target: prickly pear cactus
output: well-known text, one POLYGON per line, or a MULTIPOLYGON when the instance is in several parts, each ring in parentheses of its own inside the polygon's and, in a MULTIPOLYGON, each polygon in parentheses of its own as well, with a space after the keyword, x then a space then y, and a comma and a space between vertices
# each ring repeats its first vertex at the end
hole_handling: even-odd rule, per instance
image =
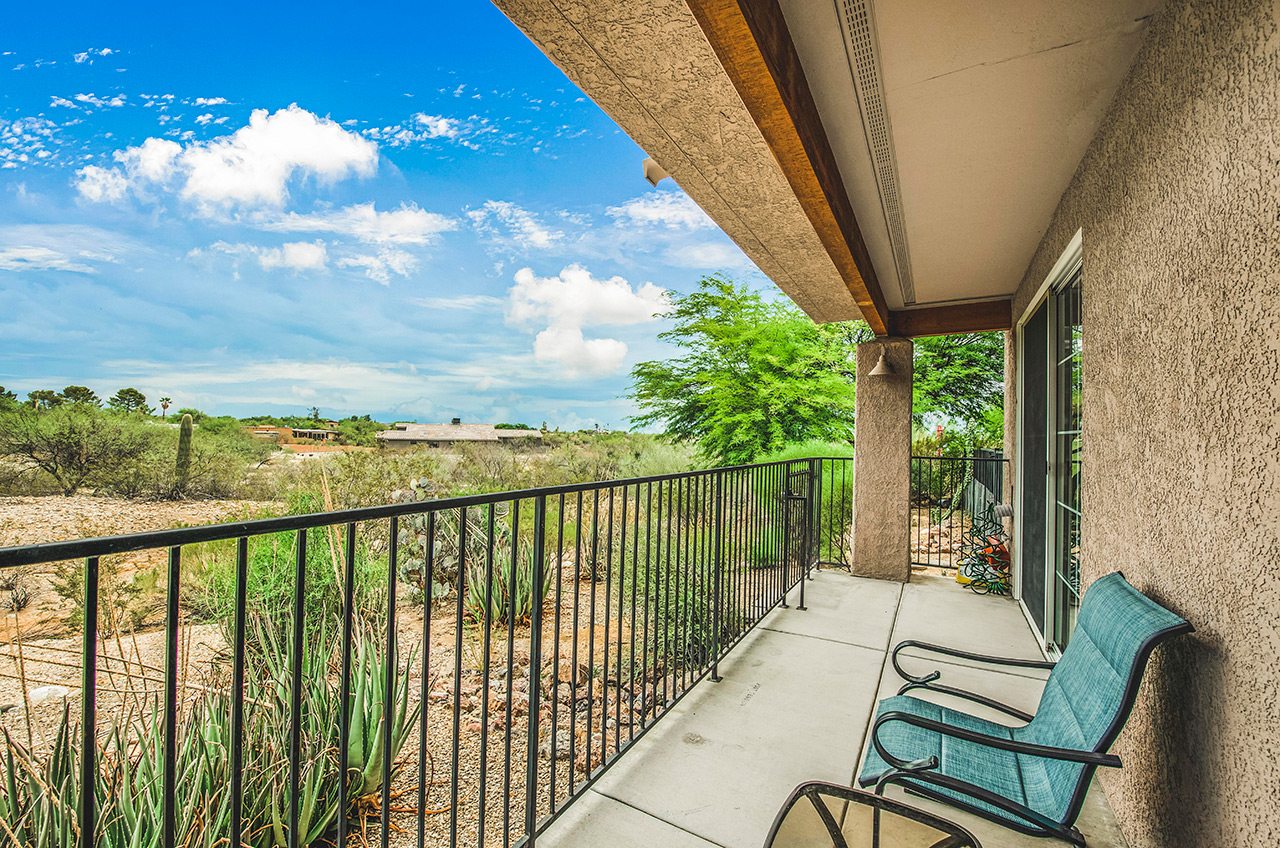
POLYGON ((178 447, 175 467, 174 488, 179 495, 186 492, 190 471, 194 423, 190 414, 184 414, 180 422, 178 447))
MULTIPOLYGON (((397 544, 401 579, 430 594, 433 599, 448 597, 457 589, 459 566, 460 509, 451 509, 435 512, 434 540, 431 536, 428 515, 425 511, 400 517, 397 544), (427 555, 429 543, 431 547, 430 584, 429 588, 427 555)), ((487 514, 473 507, 466 512, 465 559, 468 565, 484 561, 488 551, 487 514)), ((444 495, 426 478, 410 480, 409 486, 390 493, 392 503, 423 502, 444 495)), ((510 545, 510 529, 498 518, 506 514, 506 507, 500 507, 495 515, 494 554, 500 558, 504 549, 509 557, 510 545)))

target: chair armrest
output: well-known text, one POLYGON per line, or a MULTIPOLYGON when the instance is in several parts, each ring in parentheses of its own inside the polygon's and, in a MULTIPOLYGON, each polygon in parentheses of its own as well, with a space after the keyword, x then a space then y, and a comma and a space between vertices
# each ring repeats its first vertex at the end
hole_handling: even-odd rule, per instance
POLYGON ((927 651, 969 660, 1014 667, 1032 668, 1048 670, 1054 668, 1055 663, 1046 661, 996 657, 974 653, 944 646, 912 640, 906 640, 896 645, 892 652, 891 659, 895 671, 905 680, 917 683, 923 683, 937 678, 938 671, 921 677, 913 677, 902 670, 898 662, 898 653, 905 648, 914 647, 927 651))
POLYGON ((961 698, 973 702, 981 704, 1009 715, 1025 723, 1029 723, 1034 719, 1033 715, 1010 705, 1001 702, 987 696, 951 686, 932 682, 937 679, 935 671, 932 677, 926 676, 925 680, 908 682, 898 690, 897 695, 904 695, 914 689, 923 689, 961 698))
POLYGON ((1121 767, 1121 760, 1113 754, 1041 745, 996 737, 963 728, 956 727, 934 720, 899 711, 891 711, 879 717, 872 728, 872 742, 878 754, 888 763, 898 769, 904 769, 912 764, 892 756, 884 748, 878 737, 878 732, 882 725, 894 721, 898 721, 963 740, 1007 751, 1045 758, 1079 763, 1092 766, 1121 767))
POLYGON ((891 661, 896 673, 908 682, 898 690, 897 694, 902 695, 915 688, 921 688, 961 698, 993 708, 1028 723, 1034 718, 1031 714, 983 695, 955 687, 934 683, 942 674, 937 670, 918 676, 909 675, 899 666, 898 653, 905 648, 912 647, 940 654, 999 665, 1045 669, 1053 669, 1054 663, 1037 660, 1028 660, 987 656, 939 645, 911 640, 906 640, 896 645, 891 655, 891 661))

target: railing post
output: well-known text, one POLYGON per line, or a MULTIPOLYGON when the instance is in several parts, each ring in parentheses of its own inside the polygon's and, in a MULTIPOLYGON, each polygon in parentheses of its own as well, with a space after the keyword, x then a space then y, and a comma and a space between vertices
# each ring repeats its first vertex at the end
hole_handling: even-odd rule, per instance
MULTIPOLYGON (((533 570, 529 662, 527 764, 525 800, 525 827, 528 848, 534 848, 536 840, 539 729, 542 613, 542 587, 545 581, 545 539, 546 495, 537 495, 534 506, 534 529, 533 570)), ((518 544, 518 537, 513 534, 513 545, 518 544)), ((550 768, 556 768, 553 760, 550 768)), ((550 731, 554 737, 556 729, 550 731)))
POLYGON ((82 728, 80 820, 81 848, 94 848, 95 837, 97 769, 96 748, 96 661, 99 567, 99 557, 87 557, 84 581, 84 646, 82 696, 82 728))
POLYGON ((804 517, 803 540, 801 558, 801 568, 799 582, 799 599, 798 610, 802 611, 807 610, 805 603, 805 583, 810 571, 813 551, 813 504, 814 486, 813 459, 807 462, 809 479, 806 490, 803 513, 804 517))
POLYGON ((714 502, 715 549, 713 563, 714 572, 713 587, 712 644, 712 661, 711 680, 718 683, 721 679, 718 673, 718 662, 720 650, 720 635, 722 623, 722 582, 724 527, 723 482, 724 471, 715 473, 714 502))
POLYGON ((790 608, 787 599, 789 591, 789 585, 788 581, 790 569, 791 543, 791 506, 790 463, 785 461, 780 467, 782 489, 780 498, 782 514, 781 576, 781 596, 780 607, 785 608, 790 608))

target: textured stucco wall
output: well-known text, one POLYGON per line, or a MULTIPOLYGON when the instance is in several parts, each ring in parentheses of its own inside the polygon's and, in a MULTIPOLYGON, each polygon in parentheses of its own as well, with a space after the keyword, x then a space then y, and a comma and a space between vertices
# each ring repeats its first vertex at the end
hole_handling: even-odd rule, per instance
POLYGON ((907 582, 910 578, 909 535, 909 491, 913 365, 913 344, 910 339, 885 338, 858 344, 856 358, 857 393, 855 415, 856 447, 854 465, 854 510, 852 575, 907 582), (882 350, 894 374, 871 376, 882 350))
POLYGON ((1192 621, 1199 631, 1156 652, 1135 712, 1118 745, 1123 771, 1101 770, 1102 782, 1129 840, 1136 846, 1268 846, 1280 844, 1280 260, 1280 5, 1273 0, 1174 0, 1152 23, 1145 45, 1067 191, 1014 301, 1018 317, 1078 227, 1083 229, 1084 410, 1083 555, 1086 582, 1118 568, 1140 589, 1192 621))

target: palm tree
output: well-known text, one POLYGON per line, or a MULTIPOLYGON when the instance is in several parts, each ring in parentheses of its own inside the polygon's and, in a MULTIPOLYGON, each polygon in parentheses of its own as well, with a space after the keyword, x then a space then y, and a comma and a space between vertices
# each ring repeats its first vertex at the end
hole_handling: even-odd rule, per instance
POLYGON ((163 397, 159 399, 159 403, 162 409, 162 420, 164 420, 167 410, 171 404, 171 398, 167 397, 163 397))

